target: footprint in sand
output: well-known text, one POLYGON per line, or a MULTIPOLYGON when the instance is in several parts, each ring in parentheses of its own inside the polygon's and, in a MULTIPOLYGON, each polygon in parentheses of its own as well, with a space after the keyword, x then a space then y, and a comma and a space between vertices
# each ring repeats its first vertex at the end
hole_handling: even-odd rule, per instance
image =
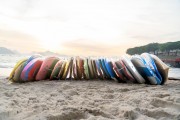
POLYGON ((64 83, 61 85, 63 90, 73 89, 72 88, 74 87, 72 86, 68 83, 64 83))
POLYGON ((72 90, 67 90, 66 93, 67 94, 70 96, 79 95, 79 94, 76 89, 70 89, 72 90))
POLYGON ((114 99, 116 97, 112 94, 105 94, 101 96, 103 97, 101 98, 106 99, 114 99))
POLYGON ((164 93, 158 94, 160 93, 153 95, 153 97, 164 98, 170 96, 170 94, 164 93))
POLYGON ((0 120, 13 120, 13 116, 17 115, 19 112, 17 111, 3 111, 5 112, 0 112, 0 120))
POLYGON ((178 111, 180 112, 180 104, 179 103, 169 102, 171 101, 166 101, 156 98, 152 100, 151 103, 153 106, 158 107, 169 109, 173 110, 178 111))
POLYGON ((86 119, 87 117, 86 113, 82 112, 84 111, 79 110, 75 109, 77 110, 70 109, 68 110, 62 112, 62 113, 54 115, 49 115, 45 118, 47 118, 47 120, 73 120, 71 119, 77 120, 82 119, 86 119))
POLYGON ((137 108, 135 109, 130 111, 126 111, 124 115, 124 117, 126 117, 131 120, 137 120, 141 119, 141 120, 145 119, 152 120, 160 119, 165 120, 178 120, 180 119, 180 115, 179 114, 175 114, 164 111, 166 110, 158 109, 143 109, 137 108))
POLYGON ((3 94, 7 97, 12 97, 13 95, 13 93, 11 92, 6 92, 3 94))
POLYGON ((180 97, 176 97, 175 100, 175 102, 180 103, 180 97))
POLYGON ((178 120, 180 117, 180 115, 177 113, 169 112, 163 109, 142 109, 139 111, 140 113, 152 118, 159 119, 163 119, 164 118, 166 120, 178 120))

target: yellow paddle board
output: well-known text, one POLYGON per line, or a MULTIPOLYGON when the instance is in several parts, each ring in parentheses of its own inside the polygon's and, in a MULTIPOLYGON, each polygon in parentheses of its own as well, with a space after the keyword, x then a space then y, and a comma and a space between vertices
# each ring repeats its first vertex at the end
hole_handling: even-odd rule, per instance
POLYGON ((23 59, 22 59, 18 61, 10 74, 9 79, 10 81, 12 79, 14 75, 16 70, 21 64, 27 60, 27 58, 23 59))

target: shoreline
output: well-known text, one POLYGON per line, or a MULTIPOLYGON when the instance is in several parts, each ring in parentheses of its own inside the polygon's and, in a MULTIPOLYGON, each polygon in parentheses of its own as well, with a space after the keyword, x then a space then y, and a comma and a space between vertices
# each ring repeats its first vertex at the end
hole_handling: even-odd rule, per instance
POLYGON ((56 119, 63 120, 76 119, 93 120, 98 119, 102 120, 107 119, 148 119, 152 120, 155 119, 180 119, 179 111, 180 105, 180 98, 179 94, 180 90, 180 81, 170 80, 163 86, 157 85, 133 84, 124 84, 106 80, 68 80, 56 81, 58 80, 51 81, 47 80, 35 82, 29 82, 21 84, 15 83, 10 84, 7 80, 0 78, 0 89, 1 93, 0 110, 0 119, 6 120, 13 119, 19 119, 32 120, 36 119, 45 120, 52 120, 56 119))

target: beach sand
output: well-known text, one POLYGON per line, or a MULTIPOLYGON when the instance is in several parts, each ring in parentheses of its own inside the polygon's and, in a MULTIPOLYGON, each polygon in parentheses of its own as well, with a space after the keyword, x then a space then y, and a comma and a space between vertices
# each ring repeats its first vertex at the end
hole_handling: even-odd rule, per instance
POLYGON ((107 120, 112 119, 121 120, 132 120, 136 119, 141 120, 152 120, 156 119, 165 120, 172 119, 176 120, 180 119, 180 81, 170 80, 164 85, 160 86, 133 84, 126 84, 118 83, 110 81, 96 80, 82 81, 81 80, 75 81, 44 81, 24 83, 21 84, 17 83, 12 83, 12 84, 3 78, 1 78, 0 83, 0 120, 66 120, 80 120, 78 119, 85 120, 107 120))

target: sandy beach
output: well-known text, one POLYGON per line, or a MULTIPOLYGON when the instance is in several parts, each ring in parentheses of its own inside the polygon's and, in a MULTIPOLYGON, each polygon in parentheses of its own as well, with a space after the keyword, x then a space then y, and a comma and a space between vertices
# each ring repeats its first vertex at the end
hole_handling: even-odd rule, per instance
POLYGON ((165 85, 161 86, 146 85, 134 84, 123 84, 110 81, 95 80, 83 81, 44 81, 24 83, 23 84, 15 83, 10 83, 5 79, 1 77, 0 84, 0 120, 73 120, 71 119, 78 120, 107 120, 111 119, 122 120, 135 120, 133 119, 143 120, 145 119, 152 120, 156 119, 165 120, 171 119, 176 120, 180 119, 180 81, 176 80, 169 80, 165 85))

